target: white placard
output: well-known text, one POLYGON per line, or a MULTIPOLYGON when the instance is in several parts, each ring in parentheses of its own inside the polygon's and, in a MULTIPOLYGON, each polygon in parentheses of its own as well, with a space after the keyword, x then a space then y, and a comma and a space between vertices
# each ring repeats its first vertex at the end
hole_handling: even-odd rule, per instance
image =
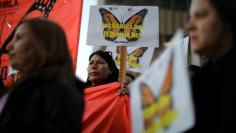
POLYGON ((186 59, 183 55, 183 48, 178 46, 181 45, 181 39, 179 35, 170 42, 174 44, 163 53, 160 58, 155 61, 147 72, 146 72, 133 82, 130 87, 131 102, 132 118, 132 128, 133 133, 139 133, 143 132, 147 133, 151 132, 158 133, 177 133, 182 132, 190 128, 194 125, 194 117, 193 106, 192 102, 189 78, 185 61, 186 59))
POLYGON ((89 23, 88 27, 87 42, 88 45, 101 46, 119 46, 124 45, 128 46, 151 47, 159 47, 159 14, 158 7, 154 6, 91 6, 90 9, 89 23))

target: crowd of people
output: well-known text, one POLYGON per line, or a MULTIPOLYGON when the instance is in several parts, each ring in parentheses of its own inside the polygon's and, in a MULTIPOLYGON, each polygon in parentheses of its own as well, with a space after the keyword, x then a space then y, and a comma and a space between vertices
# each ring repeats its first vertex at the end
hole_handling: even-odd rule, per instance
MULTIPOLYGON (((39 18, 25 19, 17 26, 13 41, 9 48, 10 65, 21 73, 21 77, 14 84, 11 89, 6 89, 1 80, 0 83, 0 133, 7 133, 23 132, 28 133, 40 133, 44 132, 53 133, 63 133, 67 132, 71 133, 86 132, 131 132, 130 111, 127 83, 122 84, 118 82, 119 70, 116 66, 115 62, 109 52, 100 50, 91 54, 89 58, 89 64, 87 69, 88 75, 87 82, 84 83, 75 76, 65 34, 62 28, 56 23, 50 20, 39 18), (98 100, 107 100, 106 106, 113 104, 112 108, 100 107, 98 100), (99 117, 105 117, 104 121, 94 121, 99 117), (101 98, 94 100, 94 95, 101 98), (106 96, 100 93, 105 90, 106 96), (87 123, 93 123, 91 126, 87 123)), ((185 132, 191 133, 208 132, 231 132, 234 128, 235 113, 236 89, 236 84, 234 77, 236 74, 236 51, 235 46, 236 30, 235 1, 231 0, 192 0, 189 15, 189 19, 186 28, 190 37, 192 51, 198 54, 202 57, 209 59, 208 63, 201 67, 190 66, 193 99, 196 119, 194 127, 185 132)), ((131 81, 135 79, 131 76, 131 81)))

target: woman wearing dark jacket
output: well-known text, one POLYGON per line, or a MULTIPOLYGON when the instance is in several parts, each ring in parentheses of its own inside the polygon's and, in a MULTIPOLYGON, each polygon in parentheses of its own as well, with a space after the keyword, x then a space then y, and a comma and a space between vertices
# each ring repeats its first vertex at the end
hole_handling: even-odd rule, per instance
POLYGON ((0 133, 14 133, 18 132, 31 133, 76 133, 80 132, 81 124, 81 120, 83 109, 83 97, 80 91, 83 87, 83 83, 77 80, 73 73, 71 57, 67 45, 65 34, 62 28, 58 25, 51 21, 36 18, 23 21, 17 28, 12 45, 9 47, 10 63, 12 67, 20 71, 22 77, 16 84, 9 94, 8 99, 0 115, 0 133))
POLYGON ((188 132, 193 133, 209 132, 214 133, 227 133, 235 131, 236 109, 236 82, 235 78, 236 74, 236 47, 235 49, 236 22, 236 4, 235 0, 192 0, 190 12, 190 19, 188 23, 188 29, 191 40, 191 46, 193 51, 204 57, 209 59, 210 61, 197 72, 193 76, 192 82, 193 86, 193 92, 195 108, 196 119, 196 123, 194 127, 188 132))

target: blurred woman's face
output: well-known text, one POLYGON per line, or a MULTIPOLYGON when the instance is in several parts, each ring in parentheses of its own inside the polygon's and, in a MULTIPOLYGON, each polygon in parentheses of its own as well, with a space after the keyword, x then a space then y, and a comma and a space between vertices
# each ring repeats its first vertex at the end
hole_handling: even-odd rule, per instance
POLYGON ((192 0, 192 2, 190 12, 190 19, 187 25, 187 29, 189 33, 189 35, 191 39, 191 45, 192 51, 193 51, 201 55, 213 58, 222 52, 221 50, 225 48, 224 43, 225 37, 227 34, 226 26, 220 18, 219 15, 214 7, 210 4, 208 0, 192 0))
POLYGON ((21 24, 17 29, 15 33, 14 39, 12 44, 9 47, 10 63, 12 67, 18 70, 23 72, 26 71, 26 70, 31 63, 35 56, 34 45, 31 44, 34 43, 35 43, 35 38, 30 30, 29 26, 26 24, 21 24))
POLYGON ((112 72, 109 68, 109 67, 106 61, 98 55, 95 54, 91 59, 89 63, 89 65, 87 69, 88 71, 88 80, 92 82, 93 85, 96 85, 103 82, 112 72))

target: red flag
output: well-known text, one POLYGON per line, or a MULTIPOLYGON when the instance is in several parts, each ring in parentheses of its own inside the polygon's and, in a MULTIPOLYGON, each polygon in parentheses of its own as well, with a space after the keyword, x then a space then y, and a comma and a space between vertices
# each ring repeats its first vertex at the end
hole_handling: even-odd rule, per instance
POLYGON ((21 21, 26 18, 39 17, 43 17, 55 21, 60 24, 63 28, 65 30, 73 62, 74 69, 75 71, 76 66, 79 35, 81 18, 82 8, 82 0, 27 0, 29 1, 21 0, 1 0, 0 3, 0 60, 0 76, 4 82, 7 86, 12 83, 10 81, 8 78, 14 79, 16 77, 8 76, 8 67, 9 61, 8 56, 5 52, 13 38, 15 28, 19 23, 21 21))
POLYGON ((86 88, 84 92, 85 100, 85 108, 83 116, 83 127, 82 132, 85 133, 129 133, 131 132, 130 113, 130 103, 129 98, 127 95, 121 96, 118 95, 118 91, 120 88, 120 83, 116 82, 108 84, 94 87, 86 88))

